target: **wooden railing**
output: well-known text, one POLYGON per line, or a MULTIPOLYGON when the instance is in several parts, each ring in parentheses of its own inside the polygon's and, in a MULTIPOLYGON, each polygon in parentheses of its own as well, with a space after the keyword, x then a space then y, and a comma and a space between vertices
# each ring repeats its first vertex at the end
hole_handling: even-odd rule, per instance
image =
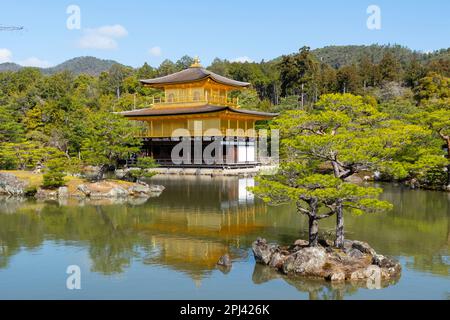
POLYGON ((184 95, 178 96, 180 95, 168 96, 167 98, 163 97, 153 97, 152 100, 154 106, 164 106, 177 104, 190 103, 208 103, 223 106, 228 106, 239 107, 239 98, 233 98, 220 95, 216 95, 212 94, 209 95, 205 94, 200 94, 198 95, 184 95))
MULTIPOLYGON (((223 129, 220 129, 220 136, 224 137, 228 136, 233 137, 245 137, 256 138, 257 136, 256 130, 251 128, 247 129, 248 130, 241 129, 233 131, 229 131, 226 129, 221 128, 223 129)), ((168 138, 172 135, 166 132, 155 133, 155 132, 152 133, 150 128, 146 128, 139 132, 137 136, 141 138, 168 138)), ((192 137, 195 136, 194 131, 195 130, 191 130, 185 129, 187 134, 188 131, 190 136, 192 137)), ((203 132, 202 136, 206 136, 203 132)))

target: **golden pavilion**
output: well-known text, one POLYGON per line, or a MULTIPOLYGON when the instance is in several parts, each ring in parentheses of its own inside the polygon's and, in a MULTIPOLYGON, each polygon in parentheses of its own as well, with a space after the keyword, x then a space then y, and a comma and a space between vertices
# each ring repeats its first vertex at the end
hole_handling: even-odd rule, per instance
POLYGON ((123 112, 121 114, 131 120, 141 121, 145 128, 142 133, 143 143, 142 153, 146 156, 151 156, 162 166, 175 166, 171 156, 173 148, 182 141, 188 140, 200 144, 203 151, 213 141, 220 140, 221 145, 220 149, 225 160, 214 163, 193 159, 199 155, 192 151, 187 157, 193 160, 185 162, 183 166, 202 167, 206 166, 217 167, 231 166, 250 167, 258 164, 257 139, 258 134, 255 129, 256 121, 272 119, 277 114, 241 109, 237 98, 233 98, 231 92, 238 90, 244 90, 249 87, 250 83, 237 81, 214 73, 202 67, 197 57, 194 62, 189 68, 173 74, 153 79, 141 80, 142 85, 165 91, 161 98, 153 98, 153 104, 148 108, 123 112))

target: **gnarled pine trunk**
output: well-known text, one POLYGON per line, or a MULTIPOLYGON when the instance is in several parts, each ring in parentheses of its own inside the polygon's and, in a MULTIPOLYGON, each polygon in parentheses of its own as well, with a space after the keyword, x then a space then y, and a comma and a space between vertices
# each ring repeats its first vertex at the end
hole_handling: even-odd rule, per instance
POLYGON ((342 249, 344 246, 344 242, 345 238, 344 233, 344 220, 342 202, 338 201, 336 208, 336 235, 335 246, 342 249))
POLYGON ((317 199, 312 199, 309 203, 310 209, 310 214, 308 215, 309 219, 309 245, 310 247, 314 247, 318 245, 318 233, 319 229, 317 215, 317 199))
POLYGON ((309 216, 309 246, 312 247, 317 246, 318 244, 318 221, 315 216, 309 216))

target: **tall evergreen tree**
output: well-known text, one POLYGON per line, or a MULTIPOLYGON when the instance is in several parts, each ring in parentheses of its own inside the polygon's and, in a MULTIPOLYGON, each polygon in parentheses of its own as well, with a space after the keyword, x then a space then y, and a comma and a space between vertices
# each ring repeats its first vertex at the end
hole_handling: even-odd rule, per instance
POLYGON ((395 56, 391 53, 387 52, 383 57, 378 66, 382 81, 397 81, 400 79, 401 75, 401 67, 399 62, 395 56))

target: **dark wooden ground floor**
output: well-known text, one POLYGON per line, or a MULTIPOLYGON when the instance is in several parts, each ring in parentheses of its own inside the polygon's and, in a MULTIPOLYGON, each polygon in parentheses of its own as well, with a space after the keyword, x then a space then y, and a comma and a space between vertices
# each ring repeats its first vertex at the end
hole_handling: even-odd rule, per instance
POLYGON ((253 167, 259 164, 258 159, 257 145, 255 139, 251 138, 233 138, 213 140, 209 138, 187 138, 184 140, 168 138, 145 138, 143 144, 140 156, 149 156, 154 158, 161 167, 199 167, 208 168, 247 167, 253 167), (175 153, 175 158, 171 157, 175 147, 175 153))

